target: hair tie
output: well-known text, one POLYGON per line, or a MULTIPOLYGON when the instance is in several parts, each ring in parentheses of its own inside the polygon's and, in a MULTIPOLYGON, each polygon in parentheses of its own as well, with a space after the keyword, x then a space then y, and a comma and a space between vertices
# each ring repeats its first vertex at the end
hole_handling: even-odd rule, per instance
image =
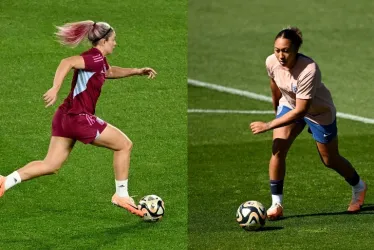
POLYGON ((110 27, 105 34, 101 37, 99 37, 92 41, 92 42, 96 42, 106 37, 113 29, 110 27))

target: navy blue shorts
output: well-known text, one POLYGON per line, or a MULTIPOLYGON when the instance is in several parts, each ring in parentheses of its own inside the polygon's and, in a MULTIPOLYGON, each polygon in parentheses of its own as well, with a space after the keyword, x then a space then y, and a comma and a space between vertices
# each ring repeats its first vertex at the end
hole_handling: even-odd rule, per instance
MULTIPOLYGON (((323 144, 327 144, 328 143, 335 138, 337 134, 337 129, 336 120, 335 118, 334 122, 328 125, 321 125, 313 122, 306 118, 304 118, 297 121, 295 122, 298 123, 307 124, 309 128, 308 127, 308 132, 311 133, 315 141, 319 142, 323 144)), ((276 116, 277 118, 281 117, 285 114, 292 110, 289 107, 285 106, 279 106, 277 110, 277 114, 276 116)))

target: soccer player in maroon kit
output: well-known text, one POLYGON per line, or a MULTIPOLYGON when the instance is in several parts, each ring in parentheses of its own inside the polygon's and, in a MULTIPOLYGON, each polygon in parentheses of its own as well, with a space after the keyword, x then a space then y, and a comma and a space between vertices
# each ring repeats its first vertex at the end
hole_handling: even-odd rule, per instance
POLYGON ((61 44, 74 47, 87 38, 91 43, 93 47, 78 56, 73 56, 62 60, 56 71, 52 87, 43 95, 47 108, 57 101, 57 95, 66 76, 70 70, 75 69, 70 92, 68 96, 55 112, 52 123, 52 134, 48 152, 44 160, 31 162, 6 177, 0 175, 0 198, 10 188, 24 181, 41 176, 56 173, 67 159, 77 140, 87 144, 89 143, 96 146, 105 147, 114 151, 114 157, 113 161, 115 176, 116 191, 112 198, 112 203, 142 217, 145 213, 139 209, 128 193, 128 178, 130 163, 130 155, 132 147, 132 143, 128 137, 117 128, 95 116, 95 109, 97 101, 100 95, 102 86, 107 78, 121 78, 136 75, 144 75, 152 79, 158 74, 151 68, 124 68, 108 65, 105 56, 112 53, 116 45, 114 29, 108 24, 104 22, 94 22, 90 20, 66 24, 58 28, 56 35, 61 44))

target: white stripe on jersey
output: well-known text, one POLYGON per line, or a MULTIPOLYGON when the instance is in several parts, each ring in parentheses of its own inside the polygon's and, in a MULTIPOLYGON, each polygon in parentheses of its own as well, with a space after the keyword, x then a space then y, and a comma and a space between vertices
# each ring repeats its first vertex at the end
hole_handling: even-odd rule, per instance
POLYGON ((87 89, 87 84, 89 80, 95 73, 96 72, 90 72, 82 70, 78 70, 77 82, 76 83, 73 94, 73 98, 87 89))
POLYGON ((102 55, 95 55, 92 57, 94 62, 95 63, 103 61, 103 59, 102 55))

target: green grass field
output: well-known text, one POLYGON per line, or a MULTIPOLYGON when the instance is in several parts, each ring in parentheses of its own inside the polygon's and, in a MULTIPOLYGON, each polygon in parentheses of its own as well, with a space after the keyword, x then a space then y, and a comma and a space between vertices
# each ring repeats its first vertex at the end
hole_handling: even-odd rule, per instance
MULTIPOLYGON (((52 116, 57 106, 45 110, 42 95, 52 84, 55 71, 61 59, 80 53, 90 47, 83 45, 73 49, 60 46, 54 39, 55 25, 84 20, 106 21, 115 28, 117 35, 117 46, 113 54, 107 57, 111 65, 126 67, 152 67, 159 73, 154 81, 139 77, 106 81, 97 108, 97 115, 125 132, 134 143, 131 165, 129 187, 130 195, 135 195, 138 201, 143 195, 156 194, 164 199, 166 207, 165 219, 157 223, 145 223, 136 217, 112 205, 110 199, 115 190, 111 151, 77 143, 69 159, 57 175, 39 178, 14 187, 0 199, 0 249, 166 249, 187 249, 187 113, 187 88, 186 84, 187 66, 187 1, 171 1, 159 0, 142 2, 134 1, 46 1, 0 1, 1 58, 0 93, 0 131, 0 174, 6 175, 31 161, 44 158, 48 148, 52 116)), ((60 91, 59 105, 70 90, 71 73, 60 91)))
MULTIPOLYGON (((268 208, 271 202, 268 178, 268 163, 271 152, 271 132, 254 136, 247 127, 251 121, 270 121, 274 115, 188 113, 188 175, 189 249, 326 249, 372 249, 374 202, 370 189, 374 175, 372 169, 374 157, 371 152, 373 147, 373 125, 338 118, 340 153, 350 160, 369 187, 366 203, 361 214, 351 215, 344 213, 351 198, 351 187, 333 171, 324 167, 320 160, 313 140, 306 130, 297 138, 288 155, 284 193, 285 219, 274 222, 266 222, 264 230, 257 232, 247 232, 241 229, 235 219, 235 213, 240 204, 247 200, 258 200, 268 208)), ((188 78, 271 96, 265 66, 265 58, 272 53, 274 38, 278 31, 289 24, 299 26, 304 34, 304 43, 300 51, 315 59, 322 70, 323 81, 332 92, 338 111, 374 119, 374 104, 371 100, 371 60, 374 56, 370 35, 373 31, 371 24, 374 17, 371 12, 373 1, 362 1, 358 4, 348 1, 299 1, 293 0, 285 2, 273 1, 231 1, 221 0, 212 2, 191 0, 189 6, 188 78)), ((264 102, 193 86, 188 86, 188 109, 272 110, 271 103, 264 102)))
MULTIPOLYGON (((365 206, 359 215, 344 214, 350 199, 350 188, 337 174, 321 165, 313 140, 305 130, 295 142, 287 159, 287 174, 284 193, 285 220, 267 223, 263 231, 252 233, 240 229, 235 220, 236 208, 246 200, 260 200, 267 208, 270 203, 267 168, 270 155, 271 133, 253 136, 247 128, 251 121, 272 119, 272 115, 216 114, 188 114, 188 132, 186 109, 197 109, 272 110, 271 104, 189 85, 187 102, 187 71, 190 78, 270 96, 264 60, 272 52, 273 38, 280 29, 289 24, 299 26, 304 33, 305 43, 300 50, 317 61, 322 71, 323 80, 332 92, 338 111, 374 119, 374 104, 371 100, 371 61, 374 56, 371 41, 374 2, 366 0, 356 3, 345 0, 318 1, 241 1, 237 0, 199 1, 111 1, 105 4, 101 1, 6 1, 0 1, 1 56, 3 73, 0 77, 0 144, 0 174, 6 175, 32 160, 43 159, 48 149, 52 116, 57 106, 45 110, 42 98, 43 93, 51 86, 55 70, 62 58, 81 53, 88 45, 73 49, 62 47, 54 40, 55 25, 81 20, 107 21, 116 29, 118 45, 113 55, 108 56, 109 64, 127 67, 151 66, 159 72, 158 77, 153 81, 138 77, 107 81, 97 107, 97 115, 125 132, 134 143, 132 157, 129 190, 136 200, 147 194, 157 194, 166 201, 166 217, 159 223, 146 223, 111 204, 110 199, 114 191, 112 153, 108 150, 77 144, 68 161, 57 175, 44 177, 23 183, 6 193, 0 200, 0 249, 187 249, 334 249, 372 248, 374 201, 370 192, 373 178, 373 125, 338 118, 340 153, 350 160, 370 187, 365 206)), ((70 90, 71 73, 60 91, 59 104, 70 90)))

